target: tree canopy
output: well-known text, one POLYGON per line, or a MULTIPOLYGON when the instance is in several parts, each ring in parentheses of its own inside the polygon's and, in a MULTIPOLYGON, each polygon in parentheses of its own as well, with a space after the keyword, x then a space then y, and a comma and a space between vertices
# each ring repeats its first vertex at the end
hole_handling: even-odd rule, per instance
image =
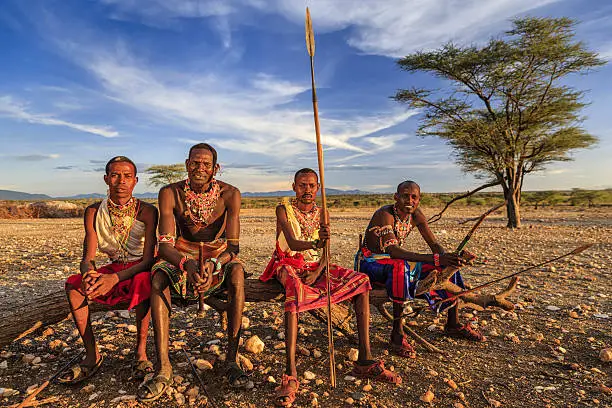
POLYGON ((508 227, 520 227, 520 196, 525 175, 542 169, 550 162, 571 160, 570 152, 575 149, 588 147, 597 142, 597 138, 586 131, 581 125, 584 119, 580 112, 586 104, 583 100, 584 91, 575 89, 565 79, 570 74, 582 74, 605 63, 595 52, 587 50, 584 44, 574 38, 575 21, 567 18, 542 18, 528 17, 514 20, 512 29, 499 38, 492 38, 484 45, 459 46, 450 42, 437 50, 416 52, 399 60, 398 65, 407 72, 427 72, 439 78, 450 82, 450 86, 438 89, 415 88, 399 90, 393 98, 414 108, 423 108, 424 116, 417 133, 423 136, 437 136, 447 141, 454 151, 457 162, 463 170, 501 185, 507 202, 508 227))
POLYGON ((185 165, 181 163, 169 165, 155 165, 148 168, 145 172, 150 175, 149 184, 156 187, 160 187, 185 179, 187 176, 185 165))

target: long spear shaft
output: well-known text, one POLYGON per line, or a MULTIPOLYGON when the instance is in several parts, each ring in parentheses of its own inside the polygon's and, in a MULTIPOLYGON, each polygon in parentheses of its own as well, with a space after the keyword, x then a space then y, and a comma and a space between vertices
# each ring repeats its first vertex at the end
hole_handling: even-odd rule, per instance
POLYGON ((506 200, 504 202, 490 209, 483 213, 459 245, 456 250, 457 254, 460 254, 467 244, 471 238, 476 229, 480 226, 486 217, 506 204, 506 200))
POLYGON ((586 244, 581 246, 580 246, 570 252, 564 254, 557 257, 553 258, 532 266, 511 274, 502 277, 485 283, 468 290, 463 291, 447 298, 435 302, 434 306, 439 303, 443 303, 456 300, 462 296, 467 294, 481 289, 492 285, 499 282, 513 277, 523 273, 534 269, 550 263, 554 262, 571 255, 576 255, 584 251, 595 244, 586 244))
MULTIPOLYGON (((322 207, 322 225, 329 225, 329 218, 327 210, 327 205, 324 178, 324 165, 323 152, 320 134, 320 130, 314 71, 314 58, 315 48, 314 33, 310 16, 309 9, 306 7, 306 20, 305 25, 307 49, 310 59, 311 85, 316 141, 318 165, 321 189, 322 207)), ((328 239, 323 250, 323 255, 326 265, 325 269, 327 285, 327 320, 328 346, 330 369, 330 383, 332 388, 336 388, 336 381, 333 332, 331 313, 331 284, 329 267, 330 243, 328 239)))

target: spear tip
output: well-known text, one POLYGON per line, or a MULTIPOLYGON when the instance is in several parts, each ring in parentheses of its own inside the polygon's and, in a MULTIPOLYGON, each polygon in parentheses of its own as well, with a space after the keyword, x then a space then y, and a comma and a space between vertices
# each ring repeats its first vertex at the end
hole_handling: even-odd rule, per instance
POLYGON ((575 255, 580 253, 588 249, 594 245, 594 243, 588 243, 590 244, 585 244, 578 247, 572 251, 572 254, 575 255))
POLYGON ((309 11, 309 7, 306 7, 305 31, 306 37, 306 43, 309 56, 312 57, 314 56, 315 50, 314 34, 312 26, 312 22, 309 11))

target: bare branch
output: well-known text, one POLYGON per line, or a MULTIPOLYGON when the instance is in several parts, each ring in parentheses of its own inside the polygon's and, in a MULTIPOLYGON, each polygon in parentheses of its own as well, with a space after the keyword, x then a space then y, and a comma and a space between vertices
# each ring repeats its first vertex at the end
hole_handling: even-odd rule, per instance
POLYGON ((434 223, 438 221, 442 218, 442 214, 447 210, 452 203, 461 199, 466 198, 472 195, 481 190, 501 184, 501 181, 497 180, 483 185, 473 190, 459 196, 455 197, 449 201, 441 211, 428 219, 429 224, 434 223))

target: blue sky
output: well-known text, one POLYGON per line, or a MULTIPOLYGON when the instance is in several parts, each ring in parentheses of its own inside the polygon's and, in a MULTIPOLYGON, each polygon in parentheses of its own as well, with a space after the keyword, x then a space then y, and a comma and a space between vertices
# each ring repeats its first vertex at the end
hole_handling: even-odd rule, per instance
MULTIPOLYGON (((410 75, 399 70, 394 60, 415 50, 432 49, 451 39, 460 44, 479 43, 510 27, 509 18, 522 15, 567 16, 580 20, 576 36, 606 59, 612 58, 612 4, 603 0, 310 0, 11 0, 3 0, 0 15, 0 188, 59 196, 88 192, 104 192, 103 165, 112 156, 123 154, 136 161, 141 171, 150 165, 182 162, 190 145, 204 140, 218 148, 223 172, 219 177, 246 191, 266 191, 290 188, 292 172, 301 167, 316 167, 308 58, 304 40, 304 10, 309 5, 316 35, 316 68, 322 136, 325 147, 326 186, 335 188, 390 192, 399 181, 409 178, 420 182, 424 191, 462 191, 477 186, 479 181, 462 173, 453 162, 450 150, 439 139, 414 136, 420 115, 389 99, 398 89, 414 86, 433 87, 441 85, 425 74, 410 75)), ((608 114, 612 98, 612 66, 608 65, 588 75, 571 78, 569 84, 588 91, 585 127, 601 139, 595 148, 575 152, 573 162, 555 164, 525 180, 525 189, 612 188, 612 126, 608 114)), ((143 174, 136 192, 154 191, 143 174)))

